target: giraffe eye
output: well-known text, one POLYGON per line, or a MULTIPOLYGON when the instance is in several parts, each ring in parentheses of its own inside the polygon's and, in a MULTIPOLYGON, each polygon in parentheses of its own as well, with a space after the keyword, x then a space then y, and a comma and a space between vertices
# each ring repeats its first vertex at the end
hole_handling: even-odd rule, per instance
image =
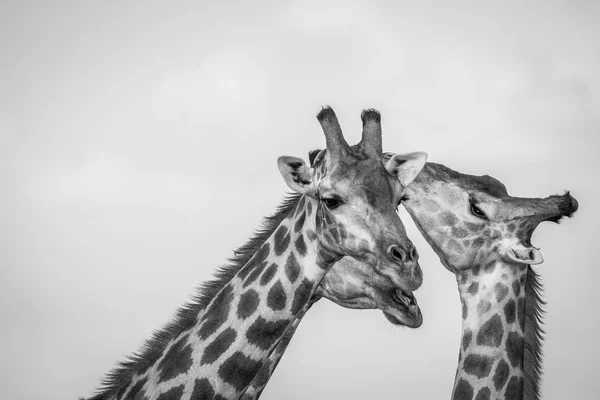
POLYGON ((472 214, 477 217, 482 219, 486 219, 486 215, 485 214, 478 206, 473 203, 471 203, 471 207, 470 209, 472 214))
POLYGON ((340 199, 336 198, 324 198, 322 199, 326 207, 331 210, 335 209, 341 205, 342 203, 342 201, 340 199))

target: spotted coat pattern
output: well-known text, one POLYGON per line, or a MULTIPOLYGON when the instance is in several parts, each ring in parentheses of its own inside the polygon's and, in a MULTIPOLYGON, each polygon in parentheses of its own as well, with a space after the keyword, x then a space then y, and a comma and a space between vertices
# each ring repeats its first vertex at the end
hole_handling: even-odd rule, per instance
POLYGON ((313 302, 309 302, 298 316, 298 317, 288 328, 284 336, 277 346, 270 355, 269 359, 259 372, 255 379, 249 385, 240 400, 255 400, 259 398, 264 390, 268 382, 284 354, 296 330, 305 314, 314 303, 313 302))
POLYGON ((499 261, 492 261, 484 266, 457 272, 457 280, 462 303, 463 327, 457 374, 452 398, 456 400, 461 399, 515 399, 522 395, 523 383, 523 366, 525 303, 525 292, 524 287, 527 274, 527 266, 503 263, 499 261))

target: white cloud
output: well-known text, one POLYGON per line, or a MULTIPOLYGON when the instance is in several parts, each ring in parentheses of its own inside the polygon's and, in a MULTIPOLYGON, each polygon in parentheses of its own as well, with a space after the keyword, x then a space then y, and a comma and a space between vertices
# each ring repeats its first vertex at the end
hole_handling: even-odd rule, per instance
POLYGON ((84 203, 101 206, 112 205, 120 205, 158 208, 185 212, 199 210, 210 202, 211 195, 201 180, 197 177, 193 177, 177 171, 161 171, 153 172, 139 170, 125 160, 116 159, 106 155, 96 155, 83 163, 78 170, 64 171, 56 175, 33 181, 29 188, 30 195, 38 201, 62 204, 84 203))
POLYGON ((266 118, 269 101, 269 84, 268 73, 258 60, 247 53, 233 49, 228 49, 213 55, 203 64, 194 69, 188 69, 181 71, 171 71, 170 75, 164 77, 158 84, 153 97, 153 106, 154 112, 158 119, 180 121, 185 120, 200 121, 204 124, 216 123, 222 125, 224 120, 231 121, 231 118, 258 123, 266 118))
POLYGON ((341 32, 345 32, 350 25, 358 18, 362 17, 369 9, 365 7, 363 3, 335 2, 325 2, 314 0, 308 1, 297 1, 293 2, 287 7, 281 10, 276 17, 276 20, 283 29, 291 29, 308 33, 319 34, 341 32))

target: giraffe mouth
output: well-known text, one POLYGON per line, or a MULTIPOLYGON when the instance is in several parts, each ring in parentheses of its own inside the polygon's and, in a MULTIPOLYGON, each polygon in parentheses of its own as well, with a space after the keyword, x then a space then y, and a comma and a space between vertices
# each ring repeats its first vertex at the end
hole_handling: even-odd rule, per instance
POLYGON ((404 308, 408 311, 409 308, 417 305, 416 299, 412 292, 407 292, 399 288, 394 290, 392 294, 392 299, 400 306, 404 308))
POLYGON ((389 295, 390 302, 386 308, 387 309, 382 308, 385 317, 392 323, 396 325, 402 325, 413 328, 421 327, 422 321, 422 316, 415 297, 412 292, 408 292, 399 288, 394 288, 389 295))

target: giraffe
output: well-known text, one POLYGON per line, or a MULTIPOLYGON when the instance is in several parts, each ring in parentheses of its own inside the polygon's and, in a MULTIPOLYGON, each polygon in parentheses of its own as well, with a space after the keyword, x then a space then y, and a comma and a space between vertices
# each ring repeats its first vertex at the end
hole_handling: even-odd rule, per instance
POLYGON ((452 399, 456 400, 471 399, 539 399, 540 390, 542 332, 540 328, 543 302, 540 297, 542 288, 539 278, 531 266, 543 262, 541 252, 531 244, 531 237, 538 224, 544 221, 558 222, 564 217, 570 217, 578 209, 578 202, 568 193, 541 198, 520 198, 510 196, 501 182, 489 176, 475 176, 459 173, 440 164, 428 163, 417 178, 405 191, 403 204, 419 230, 440 258, 442 264, 456 276, 462 307, 462 337, 452 399))
POLYGON ((358 145, 350 147, 345 140, 336 116, 331 107, 324 107, 317 116, 325 135, 326 149, 322 162, 313 168, 308 168, 303 159, 295 157, 279 157, 278 167, 286 183, 294 192, 248 243, 235 252, 233 263, 218 270, 215 279, 202 285, 194 301, 180 309, 172 322, 153 336, 145 345, 140 353, 135 354, 108 375, 93 400, 143 400, 238 399, 267 360, 269 355, 310 299, 317 286, 330 268, 342 257, 350 256, 367 265, 369 273, 391 283, 407 292, 412 292, 422 284, 422 275, 414 248, 395 210, 404 187, 413 180, 425 163, 425 153, 418 153, 407 161, 396 157, 386 167, 381 161, 382 153, 380 115, 376 110, 364 110, 361 116, 363 124, 362 138, 358 145))
MULTIPOLYGON (((473 176, 456 172, 440 164, 428 163, 411 184, 406 187, 402 201, 409 214, 424 237, 434 250, 445 267, 456 274, 463 312, 463 332, 452 399, 538 399, 541 368, 541 305, 540 292, 542 288, 537 275, 529 265, 543 262, 541 254, 530 242, 533 231, 541 221, 558 221, 564 216, 571 216, 578 208, 578 202, 568 194, 540 199, 528 199, 509 196, 503 184, 490 176, 473 176)), ((249 386, 243 399, 249 400, 258 398, 282 356, 294 333, 296 323, 273 352, 267 365, 249 386)), ((339 288, 326 282, 337 280, 333 268, 316 291, 311 304, 323 296, 339 304, 339 288)), ((358 261, 345 257, 336 264, 337 270, 349 270, 357 268, 358 261)), ((384 159, 389 160, 393 153, 385 153, 384 159)))

